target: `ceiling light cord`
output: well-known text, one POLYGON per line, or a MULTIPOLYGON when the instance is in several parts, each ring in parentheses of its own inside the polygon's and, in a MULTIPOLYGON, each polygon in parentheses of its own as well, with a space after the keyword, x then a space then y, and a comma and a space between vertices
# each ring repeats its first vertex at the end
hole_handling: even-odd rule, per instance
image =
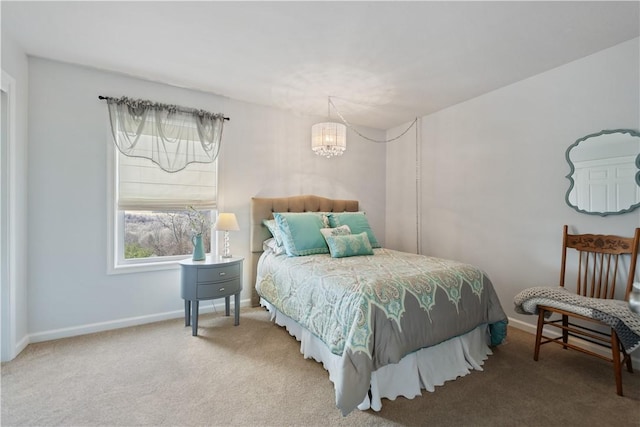
POLYGON ((343 116, 339 111, 333 102, 332 103, 331 97, 328 97, 328 102, 334 109, 336 113, 342 122, 350 129, 362 138, 371 142, 378 143, 387 143, 392 142, 399 139, 403 136, 417 123, 418 119, 417 116, 414 120, 408 127, 406 130, 399 135, 391 139, 383 140, 379 140, 371 138, 366 136, 361 133, 350 124, 343 116))
POLYGON ((417 124, 415 132, 415 137, 416 177, 416 185, 415 187, 416 193, 416 248, 417 254, 422 254, 422 246, 421 242, 422 230, 422 223, 421 219, 422 215, 422 211, 421 206, 422 206, 421 197, 422 192, 421 171, 421 142, 422 138, 421 131, 421 123, 417 124))

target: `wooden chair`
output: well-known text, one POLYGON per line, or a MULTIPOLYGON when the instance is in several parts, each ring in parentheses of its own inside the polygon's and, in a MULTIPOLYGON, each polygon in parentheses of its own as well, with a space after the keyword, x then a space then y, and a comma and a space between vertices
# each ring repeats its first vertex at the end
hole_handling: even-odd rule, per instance
MULTIPOLYGON (((636 228, 634 237, 629 238, 609 235, 579 234, 568 234, 568 228, 565 224, 564 229, 560 286, 564 288, 568 248, 577 250, 578 265, 576 294, 591 298, 615 299, 615 285, 619 279, 626 280, 625 301, 628 301, 633 285, 640 239, 640 228, 636 228), (622 259, 629 258, 628 271, 627 273, 622 259)), ((623 396, 621 368, 625 363, 629 372, 633 372, 632 361, 622 346, 614 329, 596 319, 567 310, 542 305, 538 305, 538 317, 534 357, 534 361, 538 360, 541 344, 556 343, 562 345, 565 349, 569 348, 612 362, 614 366, 617 394, 623 396), (611 349, 611 358, 590 350, 587 343, 597 344, 611 349), (542 335, 545 325, 561 331, 561 335, 555 338, 542 335), (580 324, 573 323, 577 319, 590 326, 594 323, 603 326, 596 329, 580 324), (561 318, 553 320, 549 314, 559 314, 561 318), (569 342, 569 336, 583 340, 569 342)))

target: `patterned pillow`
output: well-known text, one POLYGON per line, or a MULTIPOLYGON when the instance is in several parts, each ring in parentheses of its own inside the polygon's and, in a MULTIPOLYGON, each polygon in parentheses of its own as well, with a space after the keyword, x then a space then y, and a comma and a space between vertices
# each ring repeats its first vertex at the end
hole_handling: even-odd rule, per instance
POLYGON ((347 235, 351 234, 351 230, 350 229, 347 225, 343 225, 335 228, 321 228, 320 230, 326 241, 326 237, 331 236, 343 235, 347 235))
POLYGON ((366 232, 358 234, 327 236, 326 239, 331 255, 331 257, 336 258, 356 256, 367 255, 373 255, 374 253, 366 232))
POLYGON ((283 243, 282 236, 277 226, 275 219, 264 219, 262 223, 266 226, 273 237, 277 246, 283 247, 283 243))
POLYGON ((329 218, 330 226, 334 228, 343 225, 348 225, 352 234, 358 234, 362 232, 366 232, 372 248, 380 248, 381 246, 378 242, 369 224, 364 212, 343 212, 341 213, 330 213, 329 218))
POLYGON ((331 227, 329 222, 329 218, 330 212, 321 212, 309 211, 306 213, 313 213, 317 215, 321 218, 323 225, 324 228, 328 228, 331 227))
POLYGON ((316 213, 274 213, 274 217, 278 228, 281 234, 285 250, 288 256, 302 256, 306 255, 328 253, 329 251, 324 238, 320 231, 324 224, 321 216, 316 213))

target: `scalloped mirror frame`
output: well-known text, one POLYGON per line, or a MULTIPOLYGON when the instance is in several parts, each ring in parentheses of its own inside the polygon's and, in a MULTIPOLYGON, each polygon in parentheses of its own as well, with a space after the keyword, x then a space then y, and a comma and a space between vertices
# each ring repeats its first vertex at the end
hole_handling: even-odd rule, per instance
MULTIPOLYGON (((565 201, 569 207, 574 208, 577 212, 592 215, 597 215, 601 216, 614 215, 618 215, 631 212, 640 206, 640 201, 637 203, 630 206, 629 208, 618 211, 600 212, 594 212, 581 209, 570 202, 570 195, 572 190, 574 189, 575 183, 573 176, 575 172, 575 167, 570 157, 571 150, 577 147, 582 142, 590 138, 594 138, 600 136, 618 133, 629 134, 630 136, 640 138, 640 133, 630 129, 618 129, 614 130, 603 130, 597 133, 591 134, 580 138, 567 148, 565 155, 567 161, 570 167, 570 173, 565 177, 571 182, 565 196, 565 201)), ((635 164, 637 169, 635 176, 635 181, 636 185, 640 186, 640 151, 636 157, 635 164)))

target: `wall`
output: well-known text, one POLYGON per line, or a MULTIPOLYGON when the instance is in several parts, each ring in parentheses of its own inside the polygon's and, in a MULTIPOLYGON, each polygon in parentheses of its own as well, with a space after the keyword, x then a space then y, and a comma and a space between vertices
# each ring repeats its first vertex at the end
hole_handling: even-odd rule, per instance
POLYGON ((10 75, 15 81, 15 130, 14 134, 15 139, 11 145, 14 152, 12 157, 15 161, 10 167, 9 174, 14 182, 14 195, 10 209, 13 213, 10 226, 15 236, 15 242, 9 242, 15 249, 15 253, 10 254, 14 261, 9 267, 13 269, 12 275, 15 280, 11 285, 7 282, 2 282, 2 360, 9 360, 21 351, 28 343, 27 290, 27 191, 27 118, 28 96, 28 62, 27 57, 19 45, 10 37, 2 33, 2 70, 10 75), (9 309, 6 302, 13 299, 14 303, 14 321, 11 325, 9 309), (11 327, 14 333, 12 337, 9 331, 11 327))
POLYGON ((406 132, 402 137, 386 144, 387 148, 386 164, 387 174, 386 191, 387 195, 386 216, 387 220, 386 229, 386 237, 387 247, 406 252, 420 253, 421 243, 420 239, 422 226, 419 220, 419 208, 422 196, 421 185, 421 178, 422 158, 421 153, 422 147, 421 140, 422 118, 418 118, 415 123, 407 123, 387 131, 387 139, 394 139, 406 132))
MULTIPOLYGON (((640 226, 640 211, 608 217, 580 214, 566 205, 564 197, 570 182, 565 178, 570 170, 565 158, 565 150, 580 137, 606 129, 640 129, 639 39, 635 39, 422 118, 420 131, 421 173, 417 185, 415 171, 401 166, 415 150, 415 137, 406 136, 397 144, 388 146, 387 173, 388 208, 387 213, 387 240, 390 246, 406 247, 416 229, 415 225, 398 237, 391 237, 399 229, 389 207, 404 203, 410 207, 408 200, 418 185, 421 199, 420 210, 421 242, 423 254, 460 260, 478 265, 488 273, 494 283, 503 306, 513 324, 529 330, 535 322, 533 316, 517 315, 513 309, 513 297, 526 287, 558 284, 562 226, 568 223, 574 232, 592 232, 632 236, 635 227, 640 226)), ((388 131, 391 136, 397 129, 388 131)))
MULTIPOLYGON (((362 208, 369 212, 372 225, 377 234, 384 237, 385 175, 385 148, 361 143, 349 131, 347 152, 341 158, 327 159, 316 156, 310 149, 310 126, 324 118, 300 116, 284 111, 231 100, 223 97, 39 58, 29 58, 29 211, 28 216, 29 238, 29 331, 32 341, 37 341, 167 318, 182 316, 183 303, 179 295, 179 270, 111 275, 107 275, 107 169, 106 153, 109 148, 106 104, 98 99, 99 95, 128 96, 221 112, 232 119, 225 126, 219 164, 220 209, 236 213, 241 230, 230 234, 233 254, 249 258, 249 222, 250 200, 253 196, 285 196, 311 193, 327 197, 360 199, 362 208)), ((248 302, 252 286, 248 261, 244 273, 243 304, 248 302)), ((369 129, 362 129, 371 138, 384 138, 384 132, 369 129)))
MULTIPOLYGON (((640 212, 604 218, 579 214, 564 204, 569 169, 563 157, 567 147, 581 136, 608 128, 639 128, 638 39, 620 45, 420 119, 419 127, 391 145, 369 144, 349 132, 347 154, 332 160, 316 157, 309 149, 309 126, 319 119, 194 91, 33 57, 26 65, 23 54, 6 52, 3 36, 3 66, 13 67, 24 98, 27 86, 23 76, 29 75, 28 170, 24 150, 20 158, 23 181, 28 175, 28 192, 23 183, 20 191, 21 235, 29 244, 21 246, 21 292, 25 292, 24 282, 28 280, 28 294, 19 297, 19 337, 29 334, 31 342, 182 315, 178 270, 120 275, 106 275, 106 157, 108 136, 106 107, 97 95, 126 95, 223 112, 232 119, 225 128, 220 165, 221 209, 237 213, 241 230, 230 235, 234 254, 249 256, 249 201, 252 196, 277 196, 312 193, 330 197, 359 199, 377 234, 387 247, 424 253, 474 263, 485 269, 493 280, 504 307, 514 322, 533 322, 531 317, 515 315, 511 301, 516 293, 529 286, 557 283, 561 226, 567 222, 577 230, 625 234, 640 224, 640 212), (419 223, 416 219, 416 199, 419 204, 419 223)), ((243 302, 250 296, 249 268, 245 268, 243 302)), ((373 138, 383 139, 381 131, 359 129, 373 138)), ((387 138, 398 134, 405 126, 387 131, 387 138)), ((19 123, 27 125, 24 112, 19 123)), ((26 140, 26 128, 20 138, 26 140)))

